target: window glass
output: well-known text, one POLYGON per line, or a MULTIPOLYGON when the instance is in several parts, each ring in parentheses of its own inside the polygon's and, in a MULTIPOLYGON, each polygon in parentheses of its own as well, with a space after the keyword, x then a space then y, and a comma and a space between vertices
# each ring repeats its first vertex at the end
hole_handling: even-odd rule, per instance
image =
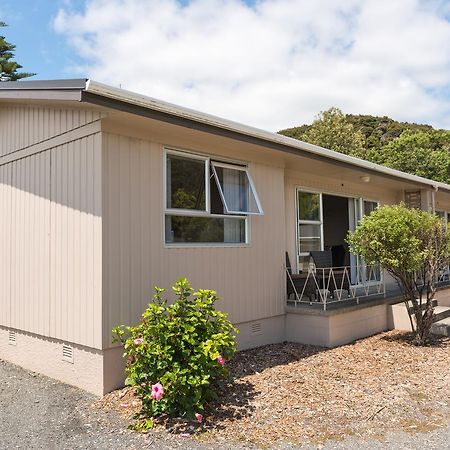
POLYGON ((212 162, 212 166, 219 193, 224 203, 225 211, 232 214, 262 214, 258 201, 248 174, 246 169, 229 167, 212 162))
POLYGON ((378 206, 377 202, 370 201, 364 200, 363 207, 364 205, 364 215, 368 215, 375 210, 378 206))
POLYGON ((206 207, 205 178, 205 169, 206 161, 204 160, 180 156, 168 153, 166 161, 167 166, 166 175, 167 181, 166 188, 167 208, 172 209, 198 210, 205 211, 206 207))
POLYGON ((307 238, 312 239, 320 239, 321 237, 321 224, 305 224, 301 223, 300 225, 299 223, 299 237, 303 239, 307 238))
POLYGON ((221 217, 200 217, 178 216, 166 215, 166 224, 165 235, 166 243, 246 243, 245 218, 221 217))
POLYGON ((210 212, 213 214, 221 214, 221 215, 226 213, 224 206, 217 184, 214 174, 210 174, 210 212))
POLYGON ((435 214, 445 222, 447 217, 446 212, 444 211, 435 211, 435 214))
POLYGON ((320 194, 298 191, 298 198, 297 196, 298 204, 298 208, 299 220, 320 221, 320 194))

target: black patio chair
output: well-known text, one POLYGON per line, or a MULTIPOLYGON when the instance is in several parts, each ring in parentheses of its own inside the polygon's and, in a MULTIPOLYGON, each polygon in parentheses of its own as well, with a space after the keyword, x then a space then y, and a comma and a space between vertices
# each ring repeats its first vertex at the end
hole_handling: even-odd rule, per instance
POLYGON ((320 251, 311 251, 310 254, 316 268, 316 278, 318 278, 321 289, 329 289, 332 296, 334 290, 338 290, 343 289, 349 291, 350 287, 348 278, 348 274, 345 269, 341 267, 335 268, 333 266, 333 257, 331 249, 320 251))
POLYGON ((315 295, 316 287, 312 274, 304 273, 293 274, 292 269, 288 252, 286 252, 286 289, 288 300, 296 291, 299 296, 302 295, 308 297, 311 301, 315 299, 315 295))

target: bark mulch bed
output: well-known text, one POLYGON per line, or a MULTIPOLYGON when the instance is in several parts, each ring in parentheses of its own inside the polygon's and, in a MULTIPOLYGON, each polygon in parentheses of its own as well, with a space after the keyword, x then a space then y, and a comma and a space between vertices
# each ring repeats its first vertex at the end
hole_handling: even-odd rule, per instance
MULTIPOLYGON (((339 440, 350 436, 380 438, 388 431, 429 431, 447 425, 450 414, 450 339, 436 337, 429 347, 413 347, 411 334, 395 331, 384 333, 333 349, 290 343, 271 345, 238 353, 229 366, 235 381, 222 391, 220 404, 211 405, 202 429, 195 428, 198 439, 220 442, 236 442, 267 446, 282 442, 298 443, 305 442, 320 444, 330 439, 339 440)), ((113 408, 130 417, 139 410, 139 401, 134 397, 132 389, 126 388, 107 395, 98 405, 103 408, 113 408)), ((165 422, 166 428, 181 429, 172 423, 165 422)), ((194 430, 193 425, 186 430, 194 430)))

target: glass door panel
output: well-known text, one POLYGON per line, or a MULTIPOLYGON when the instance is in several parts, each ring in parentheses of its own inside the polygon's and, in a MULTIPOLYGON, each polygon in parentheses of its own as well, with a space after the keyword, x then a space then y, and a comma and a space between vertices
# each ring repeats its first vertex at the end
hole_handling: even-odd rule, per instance
POLYGON ((297 267, 299 271, 307 271, 310 264, 310 259, 309 252, 315 250, 323 250, 323 233, 322 210, 322 195, 319 193, 308 192, 297 190, 296 196, 297 218, 297 267))
MULTIPOLYGON (((379 282, 381 279, 381 270, 377 267, 368 267, 360 256, 352 254, 350 256, 350 264, 351 282, 353 285, 364 284, 371 282, 379 282)), ((360 220, 366 215, 368 215, 378 207, 378 202, 366 200, 362 198, 349 198, 349 230, 354 232, 360 220)))

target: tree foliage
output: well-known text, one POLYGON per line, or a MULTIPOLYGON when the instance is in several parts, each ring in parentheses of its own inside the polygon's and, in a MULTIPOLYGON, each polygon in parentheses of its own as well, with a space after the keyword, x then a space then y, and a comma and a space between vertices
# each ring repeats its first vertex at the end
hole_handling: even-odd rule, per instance
POLYGON ((338 108, 330 108, 329 110, 321 112, 311 126, 290 133, 286 130, 282 133, 291 137, 299 138, 304 141, 343 153, 354 156, 365 157, 365 140, 363 135, 360 131, 355 129, 352 124, 347 121, 345 116, 338 108))
POLYGON ((409 173, 444 182, 450 183, 450 131, 433 129, 430 125, 424 125, 412 123, 398 122, 387 117, 379 117, 367 115, 344 115, 338 108, 332 108, 327 111, 322 112, 316 120, 310 125, 305 125, 280 131, 279 133, 295 138, 358 157, 383 165, 409 173))
MULTIPOLYGON (((18 71, 23 67, 14 60, 14 51, 16 46, 6 41, 5 36, 0 36, 0 81, 16 81, 25 78, 30 77, 35 75, 34 73, 22 72, 18 71)), ((0 27, 6 27, 7 25, 3 22, 0 21, 0 27)))
POLYGON ((450 238, 447 226, 440 218, 431 213, 408 208, 402 205, 380 207, 362 219, 354 232, 349 232, 348 241, 351 251, 361 256, 369 264, 378 264, 394 277, 402 288, 404 298, 407 308, 412 310, 414 319, 412 326, 415 333, 415 343, 422 346, 427 342, 434 317, 433 300, 440 271, 448 264, 450 253, 450 238))
POLYGON ((450 132, 438 130, 422 131, 408 131, 403 132, 397 139, 391 141, 377 151, 370 151, 367 158, 372 161, 395 169, 443 182, 450 182, 450 132))

